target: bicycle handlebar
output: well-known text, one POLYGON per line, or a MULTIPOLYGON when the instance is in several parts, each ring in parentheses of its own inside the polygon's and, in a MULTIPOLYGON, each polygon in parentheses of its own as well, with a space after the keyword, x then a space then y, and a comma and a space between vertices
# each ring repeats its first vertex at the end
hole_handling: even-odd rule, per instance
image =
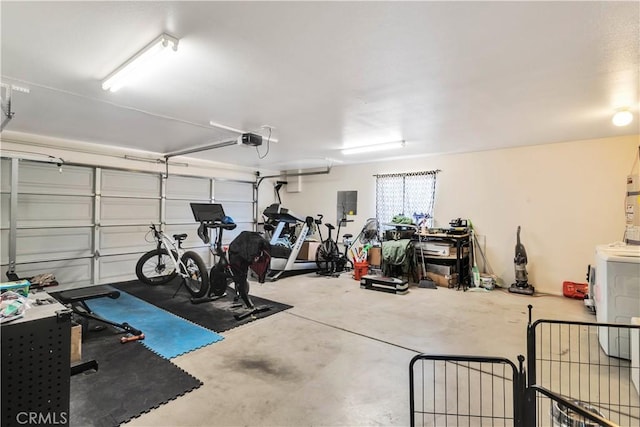
POLYGON ((161 234, 162 236, 162 231, 158 229, 154 223, 152 223, 150 227, 150 228, 153 232, 156 239, 160 239, 161 234))

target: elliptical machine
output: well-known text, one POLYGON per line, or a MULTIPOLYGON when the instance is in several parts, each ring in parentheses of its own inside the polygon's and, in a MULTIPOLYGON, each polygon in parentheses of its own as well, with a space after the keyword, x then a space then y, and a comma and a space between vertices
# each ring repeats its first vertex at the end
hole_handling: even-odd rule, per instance
POLYGON ((521 245, 520 236, 521 227, 518 225, 517 232, 517 242, 515 248, 515 258, 514 256, 515 274, 516 282, 511 285, 508 289, 510 293, 517 293, 527 295, 533 295, 535 291, 534 287, 528 283, 528 274, 526 269, 527 259, 526 249, 522 243, 521 245))

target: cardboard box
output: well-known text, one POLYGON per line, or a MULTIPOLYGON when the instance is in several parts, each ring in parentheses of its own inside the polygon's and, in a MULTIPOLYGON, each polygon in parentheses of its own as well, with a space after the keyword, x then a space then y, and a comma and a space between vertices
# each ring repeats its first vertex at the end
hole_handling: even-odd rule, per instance
POLYGON ((457 284, 457 274, 447 275, 442 275, 427 271, 426 277, 436 283, 436 285, 443 287, 452 287, 457 284))
POLYGON ((80 362, 82 357, 82 326, 78 324, 71 327, 71 363, 80 362))
POLYGON ((373 247, 369 249, 368 254, 368 261, 370 265, 375 266, 380 266, 382 261, 381 248, 379 247, 373 247))
POLYGON ((316 253, 319 246, 320 246, 321 242, 313 241, 305 241, 302 246, 298 254, 297 259, 300 260, 306 260, 315 261, 316 257, 316 253))

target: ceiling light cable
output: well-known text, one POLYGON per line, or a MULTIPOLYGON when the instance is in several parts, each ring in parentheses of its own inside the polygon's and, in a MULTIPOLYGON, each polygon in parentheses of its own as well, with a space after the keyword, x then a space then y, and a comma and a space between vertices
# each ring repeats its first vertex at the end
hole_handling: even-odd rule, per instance
POLYGON ((262 157, 260 154, 257 146, 255 147, 258 155, 258 158, 261 160, 265 158, 268 155, 270 146, 271 135, 272 131, 271 128, 267 128, 269 129, 269 134, 267 138, 267 144, 266 142, 267 148, 267 149, 264 155, 262 157))

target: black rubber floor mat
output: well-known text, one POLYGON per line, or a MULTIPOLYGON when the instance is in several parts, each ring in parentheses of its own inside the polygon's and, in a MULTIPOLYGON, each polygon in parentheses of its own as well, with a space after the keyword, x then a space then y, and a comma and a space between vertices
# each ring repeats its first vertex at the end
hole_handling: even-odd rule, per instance
POLYGON ((190 295, 183 286, 175 297, 172 297, 180 285, 179 278, 165 285, 149 286, 136 280, 111 284, 114 287, 137 297, 185 319, 216 332, 223 332, 243 324, 292 308, 292 306, 257 297, 251 296, 252 301, 256 307, 270 307, 269 310, 249 316, 238 321, 235 316, 246 314, 247 310, 234 303, 235 290, 228 288, 226 297, 215 301, 198 304, 191 304, 190 295))
POLYGON ((122 335, 110 327, 98 332, 92 330, 94 324, 90 323, 88 332, 82 344, 82 362, 94 359, 98 362, 98 370, 81 373, 71 377, 70 427, 93 426, 99 427, 117 426, 127 421, 201 386, 202 382, 167 360, 154 353, 137 342, 121 344, 119 339, 122 335))

